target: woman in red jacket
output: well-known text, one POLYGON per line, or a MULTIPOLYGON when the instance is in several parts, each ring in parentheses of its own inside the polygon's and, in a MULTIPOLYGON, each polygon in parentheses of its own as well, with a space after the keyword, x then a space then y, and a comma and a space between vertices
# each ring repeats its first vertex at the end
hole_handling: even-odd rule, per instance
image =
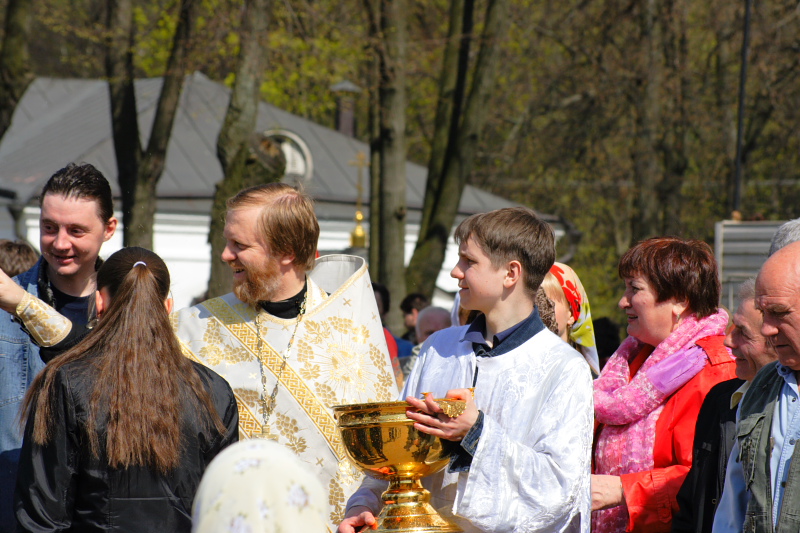
POLYGON ((676 495, 691 465, 694 430, 699 409, 708 390, 717 383, 734 377, 735 362, 723 342, 728 319, 726 313, 718 308, 720 289, 716 262, 709 246, 701 241, 688 241, 675 238, 652 238, 637 244, 622 257, 618 271, 627 288, 618 305, 626 312, 628 337, 611 358, 595 383, 595 411, 597 425, 592 486, 592 530, 599 533, 633 531, 653 533, 670 531, 672 515, 677 509, 676 495))

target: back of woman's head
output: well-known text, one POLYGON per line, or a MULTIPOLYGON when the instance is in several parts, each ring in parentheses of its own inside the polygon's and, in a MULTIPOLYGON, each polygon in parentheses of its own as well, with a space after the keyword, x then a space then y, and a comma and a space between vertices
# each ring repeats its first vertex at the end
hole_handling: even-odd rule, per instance
POLYGON ((700 319, 717 312, 720 294, 720 285, 717 265, 713 252, 707 243, 697 240, 686 240, 674 237, 656 237, 639 242, 624 254, 619 263, 619 274, 622 279, 643 276, 653 288, 659 303, 673 298, 677 301, 687 301, 690 310, 700 319))
POLYGON ((34 436, 37 444, 48 442, 50 419, 50 402, 56 370, 70 363, 91 359, 92 365, 76 365, 76 371, 90 373, 89 414, 86 427, 92 452, 99 457, 103 440, 109 464, 117 469, 135 465, 150 466, 165 472, 177 466, 181 448, 181 431, 188 415, 196 413, 202 423, 221 432, 224 428, 207 391, 189 360, 184 357, 170 324, 165 302, 169 292, 169 271, 160 256, 142 247, 123 248, 108 258, 98 272, 97 285, 110 301, 103 311, 97 326, 76 346, 52 361, 32 387, 38 396, 34 402, 37 414, 34 436))
POLYGON ((152 292, 152 296, 158 298, 159 307, 163 308, 163 303, 168 296, 170 284, 170 276, 167 266, 159 256, 152 251, 139 247, 128 247, 117 251, 104 262, 97 275, 97 289, 107 289, 113 301, 117 301, 118 305, 123 305, 135 296, 132 289, 146 289, 148 293, 152 292))
POLYGON ((160 257, 152 251, 139 247, 122 248, 113 254, 104 262, 97 275, 97 289, 107 291, 110 300, 102 314, 104 319, 100 326, 106 335, 131 335, 144 334, 149 342, 148 332, 159 336, 165 344, 162 348, 170 351, 179 350, 179 346, 173 337, 164 302, 169 295, 170 279, 168 268, 160 257))
MULTIPOLYGON (((90 413, 101 414, 107 404, 109 409, 106 450, 112 466, 151 465, 164 472, 177 466, 181 444, 181 430, 185 413, 184 399, 196 404, 192 412, 205 414, 201 419, 222 432, 223 426, 207 392, 188 359, 184 357, 171 326, 165 304, 169 293, 170 279, 169 272, 163 260, 154 252, 138 247, 129 247, 112 254, 98 272, 97 285, 100 291, 106 290, 111 301, 100 320, 96 333, 104 337, 100 369, 111 384, 96 386, 91 398, 90 413)), ((93 448, 100 445, 95 432, 89 432, 93 448)), ((90 417, 90 424, 96 423, 98 416, 90 417)))

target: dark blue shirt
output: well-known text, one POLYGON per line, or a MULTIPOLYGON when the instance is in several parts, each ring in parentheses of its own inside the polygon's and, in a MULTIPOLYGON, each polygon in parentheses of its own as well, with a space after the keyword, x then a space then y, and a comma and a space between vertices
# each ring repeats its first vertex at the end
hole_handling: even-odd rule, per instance
POLYGON ((51 288, 53 295, 56 310, 75 324, 82 325, 86 325, 89 320, 89 308, 90 302, 93 302, 94 294, 87 296, 71 296, 59 290, 51 284, 51 288))

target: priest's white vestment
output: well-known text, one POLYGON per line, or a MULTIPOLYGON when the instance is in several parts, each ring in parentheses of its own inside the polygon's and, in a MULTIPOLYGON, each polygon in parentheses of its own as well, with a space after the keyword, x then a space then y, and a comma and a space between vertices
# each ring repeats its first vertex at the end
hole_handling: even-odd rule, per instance
POLYGON ((225 378, 232 387, 238 402, 240 438, 258 437, 261 433, 264 417, 262 401, 265 388, 268 398, 280 376, 275 405, 268 424, 270 436, 295 452, 318 476, 329 493, 330 526, 333 531, 343 518, 346 498, 360 483, 363 475, 354 468, 346 457, 331 409, 335 405, 392 400, 398 395, 371 283, 364 260, 358 257, 334 255, 320 257, 308 275, 306 309, 297 328, 296 336, 284 369, 279 370, 298 319, 281 319, 243 303, 231 293, 172 314, 173 325, 187 356, 209 367, 225 378), (255 320, 258 312, 262 343, 258 344, 255 320), (268 379, 266 387, 262 385, 262 370, 268 379))
MULTIPOLYGON (((450 472, 449 468, 423 479, 423 484, 431 493, 431 503, 441 514, 459 525, 467 532, 588 532, 590 525, 590 474, 593 421, 593 387, 589 369, 581 355, 548 330, 543 329, 511 350, 492 357, 476 357, 470 342, 463 339, 468 326, 449 328, 436 333, 423 345, 419 361, 410 375, 402 396, 420 396, 424 392, 433 392, 436 397, 444 397, 449 389, 472 387, 475 376, 475 403, 484 414, 482 431, 468 472, 450 472)), ((379 496, 386 484, 367 478, 348 502, 348 507, 367 505, 376 515, 381 505, 379 496)))

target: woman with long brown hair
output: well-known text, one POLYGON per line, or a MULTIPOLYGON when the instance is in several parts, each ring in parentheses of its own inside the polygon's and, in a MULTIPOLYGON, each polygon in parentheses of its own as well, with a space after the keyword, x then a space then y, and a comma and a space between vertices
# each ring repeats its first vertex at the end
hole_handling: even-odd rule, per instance
POLYGON ((147 249, 132 247, 115 252, 98 271, 96 303, 99 323, 78 345, 52 360, 35 379, 24 400, 23 413, 28 415, 17 481, 15 507, 18 524, 25 531, 137 531, 190 532, 192 502, 204 470, 213 457, 226 446, 238 439, 236 401, 228 384, 214 372, 185 358, 170 325, 169 272, 161 258, 147 249))

